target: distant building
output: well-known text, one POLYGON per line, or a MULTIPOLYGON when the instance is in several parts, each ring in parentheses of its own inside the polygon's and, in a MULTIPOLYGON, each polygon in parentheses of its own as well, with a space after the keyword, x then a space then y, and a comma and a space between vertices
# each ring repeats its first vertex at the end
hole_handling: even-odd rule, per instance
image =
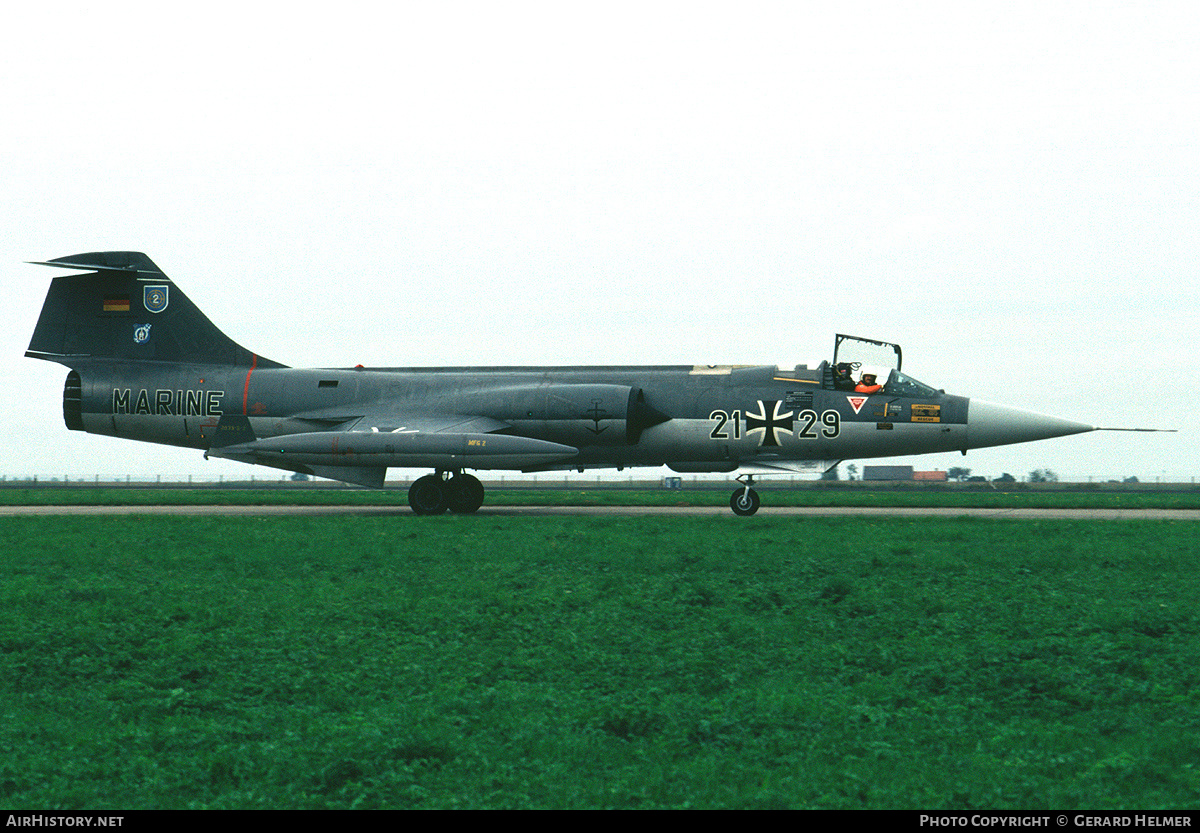
POLYGON ((863 466, 863 481, 904 481, 947 482, 947 471, 914 471, 913 466, 863 466))
POLYGON ((912 466, 863 466, 863 481, 907 481, 912 480, 914 471, 912 466))

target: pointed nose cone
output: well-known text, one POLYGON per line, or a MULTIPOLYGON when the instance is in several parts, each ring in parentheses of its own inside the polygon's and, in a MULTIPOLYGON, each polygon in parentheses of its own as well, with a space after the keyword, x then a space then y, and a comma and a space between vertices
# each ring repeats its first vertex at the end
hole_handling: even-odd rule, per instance
POLYGON ((1094 426, 978 400, 971 398, 968 408, 967 444, 969 448, 980 448, 1052 438, 1093 431, 1094 426))

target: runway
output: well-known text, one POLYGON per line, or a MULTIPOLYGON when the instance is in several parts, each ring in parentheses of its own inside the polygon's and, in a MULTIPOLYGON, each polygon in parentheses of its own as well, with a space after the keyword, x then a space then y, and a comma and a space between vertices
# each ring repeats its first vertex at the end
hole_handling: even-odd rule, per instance
MULTIPOLYGON (((755 517, 829 517, 952 518, 961 517, 1018 520, 1095 520, 1100 521, 1147 520, 1200 521, 1200 510, 1176 509, 1070 509, 903 507, 763 507, 755 517)), ((429 523, 431 519, 416 517, 406 505, 391 506, 310 505, 306 506, 184 505, 101 506, 91 505, 0 506, 0 517, 29 516, 121 516, 154 515, 221 517, 354 516, 398 516, 429 523)), ((584 506, 524 506, 484 505, 475 517, 522 517, 567 516, 610 517, 685 517, 708 516, 726 517, 732 522, 753 521, 736 517, 726 507, 584 506)))

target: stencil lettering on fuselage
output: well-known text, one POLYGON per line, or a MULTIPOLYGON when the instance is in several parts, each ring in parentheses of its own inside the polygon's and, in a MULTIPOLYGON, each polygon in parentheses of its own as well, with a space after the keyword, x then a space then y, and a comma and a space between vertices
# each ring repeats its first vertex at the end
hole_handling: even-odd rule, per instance
POLYGON ((114 388, 112 392, 112 415, 125 414, 180 416, 219 416, 223 414, 221 401, 226 392, 222 390, 155 390, 141 389, 135 395, 133 389, 122 389, 114 388))
POLYGON ((838 411, 830 408, 819 414, 814 409, 781 412, 781 402, 758 400, 756 409, 753 413, 742 409, 731 411, 713 410, 708 417, 715 423, 709 437, 715 440, 740 439, 743 433, 742 420, 746 420, 744 434, 757 434, 760 446, 782 446, 782 437, 793 436, 802 440, 824 438, 833 439, 839 436, 841 417, 838 411), (818 421, 820 425, 819 434, 817 427, 818 421))

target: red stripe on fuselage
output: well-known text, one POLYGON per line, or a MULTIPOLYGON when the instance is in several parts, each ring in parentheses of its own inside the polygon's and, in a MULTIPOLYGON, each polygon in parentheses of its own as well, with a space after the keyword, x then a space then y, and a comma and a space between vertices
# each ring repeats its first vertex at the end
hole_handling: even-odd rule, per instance
POLYGON ((243 398, 243 415, 247 415, 248 397, 248 391, 250 382, 250 378, 257 364, 257 355, 252 353, 252 364, 247 373, 244 385, 243 398))

